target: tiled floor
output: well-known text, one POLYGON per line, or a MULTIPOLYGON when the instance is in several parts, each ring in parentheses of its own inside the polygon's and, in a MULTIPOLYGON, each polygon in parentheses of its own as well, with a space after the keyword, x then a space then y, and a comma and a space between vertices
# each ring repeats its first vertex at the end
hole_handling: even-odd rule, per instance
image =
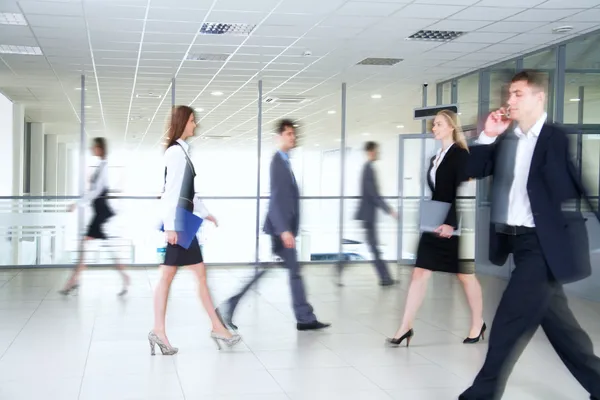
MULTIPOLYGON (((116 271, 92 270, 85 273, 79 295, 65 298, 57 293, 67 274, 66 270, 0 270, 0 399, 89 400, 175 400, 179 399, 250 400, 341 400, 430 400, 453 399, 470 384, 482 361, 486 350, 486 344, 466 346, 461 343, 468 329, 468 311, 460 285, 452 276, 435 275, 415 328, 415 335, 410 348, 385 348, 383 339, 397 328, 404 304, 410 269, 398 268, 401 284, 394 288, 383 289, 377 286, 372 267, 364 265, 347 269, 344 288, 332 284, 332 267, 306 267, 305 274, 310 298, 320 319, 334 323, 332 328, 324 332, 297 333, 291 311, 285 270, 276 270, 264 278, 257 291, 242 303, 236 317, 244 342, 233 350, 218 351, 208 336, 208 321, 196 297, 194 278, 185 270, 178 275, 172 289, 168 313, 168 332, 172 343, 181 349, 175 357, 150 356, 146 336, 152 325, 152 288, 158 277, 157 269, 132 269, 133 285, 127 298, 116 298, 120 283, 116 271)), ((504 398, 511 400, 551 400, 586 399, 587 395, 562 365, 540 331, 517 364, 504 398)), ((233 293, 252 272, 247 269, 211 269, 209 279, 215 298, 220 301, 233 293)), ((600 343, 600 304, 574 299, 571 304, 579 320, 591 335, 597 347, 600 343)), ((481 277, 485 296, 486 318, 490 322, 504 283, 495 278, 481 277)))

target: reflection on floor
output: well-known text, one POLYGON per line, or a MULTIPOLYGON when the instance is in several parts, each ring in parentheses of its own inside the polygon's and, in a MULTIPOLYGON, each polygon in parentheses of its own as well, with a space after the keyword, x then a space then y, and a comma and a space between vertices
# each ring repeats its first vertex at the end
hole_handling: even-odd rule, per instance
MULTIPOLYGON (((345 277, 346 287, 338 288, 332 282, 332 266, 305 268, 305 275, 311 300, 320 319, 334 323, 330 330, 317 333, 296 333, 284 270, 275 270, 262 281, 259 288, 241 305, 236 319, 245 341, 234 350, 219 352, 208 337, 208 322, 196 297, 194 280, 189 272, 183 271, 177 276, 172 289, 168 315, 168 332, 172 343, 181 349, 175 357, 150 356, 146 336, 152 324, 152 288, 158 276, 157 269, 132 269, 133 285, 127 299, 116 298, 120 283, 116 271, 94 270, 85 273, 79 295, 65 298, 56 293, 68 273, 64 270, 0 270, 0 399, 114 400, 205 399, 221 400, 346 399, 381 400, 385 399, 426 400, 454 399, 471 381, 485 356, 486 344, 463 346, 462 341, 468 330, 468 311, 460 285, 452 276, 435 275, 415 328, 415 336, 409 348, 384 348, 384 339, 398 327, 411 269, 402 267, 397 271, 402 284, 392 289, 379 288, 370 265, 349 268, 345 277)), ((562 365, 540 331, 517 364, 504 398, 512 400, 559 400, 587 398, 586 394, 562 365)), ((216 299, 220 300, 231 294, 253 272, 248 269, 212 269, 208 275, 216 299)), ((600 342, 600 305, 574 299, 571 304, 580 322, 591 335, 597 347, 600 342)), ((496 278, 481 277, 486 301, 486 320, 490 323, 504 283, 496 278)))

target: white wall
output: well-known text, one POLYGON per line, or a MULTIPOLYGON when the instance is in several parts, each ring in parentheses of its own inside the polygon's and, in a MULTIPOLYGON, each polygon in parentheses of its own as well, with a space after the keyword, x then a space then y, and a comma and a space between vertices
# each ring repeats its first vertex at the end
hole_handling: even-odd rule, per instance
POLYGON ((13 103, 7 98, 4 95, 0 94, 0 134, 3 140, 0 149, 0 195, 4 196, 8 196, 12 195, 13 189, 13 140, 13 103))

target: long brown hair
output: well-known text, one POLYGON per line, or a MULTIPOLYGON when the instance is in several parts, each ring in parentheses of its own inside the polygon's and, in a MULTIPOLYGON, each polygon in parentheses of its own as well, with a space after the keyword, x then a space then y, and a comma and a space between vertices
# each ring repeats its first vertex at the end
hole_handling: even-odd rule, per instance
POLYGON ((181 105, 173 107, 170 120, 169 119, 168 135, 166 147, 167 149, 175 144, 176 141, 181 138, 184 132, 190 117, 190 115, 195 114, 194 110, 188 106, 181 105))
POLYGON ((436 116, 443 116, 447 122, 453 129, 452 136, 454 141, 459 147, 464 149, 468 151, 469 150, 465 136, 460 126, 457 114, 449 110, 440 110, 436 116))

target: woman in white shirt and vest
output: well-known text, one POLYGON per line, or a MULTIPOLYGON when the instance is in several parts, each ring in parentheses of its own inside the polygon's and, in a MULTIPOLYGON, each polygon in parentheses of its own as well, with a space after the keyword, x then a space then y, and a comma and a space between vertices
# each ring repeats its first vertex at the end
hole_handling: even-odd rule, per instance
MULTIPOLYGON (((96 157, 100 158, 100 162, 90 180, 90 185, 89 189, 79 201, 70 207, 70 211, 74 211, 78 206, 82 207, 91 202, 94 213, 86 234, 80 246, 80 256, 79 263, 65 286, 59 293, 66 295, 79 288, 79 277, 85 266, 83 254, 86 241, 99 239, 106 241, 107 237, 104 231, 104 224, 115 215, 107 200, 108 190, 108 167, 106 159, 107 155, 107 144, 105 139, 101 137, 93 138, 92 152, 96 157)), ((116 255, 113 255, 113 260, 123 279, 123 287, 119 295, 125 295, 130 282, 130 278, 124 271, 124 267, 120 263, 116 255)))
POLYGON ((191 245, 187 249, 177 244, 177 233, 175 229, 177 208, 182 208, 190 212, 194 212, 207 221, 211 221, 216 225, 217 221, 208 211, 201 200, 195 195, 194 180, 196 174, 188 153, 189 146, 185 141, 194 135, 196 126, 194 110, 187 106, 178 106, 173 109, 168 132, 168 141, 164 157, 165 163, 165 183, 164 192, 161 198, 162 217, 167 243, 168 241, 161 277, 154 294, 154 314, 155 318, 154 327, 148 335, 152 355, 155 355, 154 345, 158 345, 163 355, 175 355, 179 350, 170 344, 166 334, 165 321, 167 303, 170 287, 179 266, 187 266, 192 270, 198 279, 200 299, 212 323, 212 329, 210 335, 220 349, 220 342, 230 347, 238 343, 241 338, 238 334, 233 334, 222 324, 215 310, 207 284, 206 270, 197 236, 193 239, 191 245))

